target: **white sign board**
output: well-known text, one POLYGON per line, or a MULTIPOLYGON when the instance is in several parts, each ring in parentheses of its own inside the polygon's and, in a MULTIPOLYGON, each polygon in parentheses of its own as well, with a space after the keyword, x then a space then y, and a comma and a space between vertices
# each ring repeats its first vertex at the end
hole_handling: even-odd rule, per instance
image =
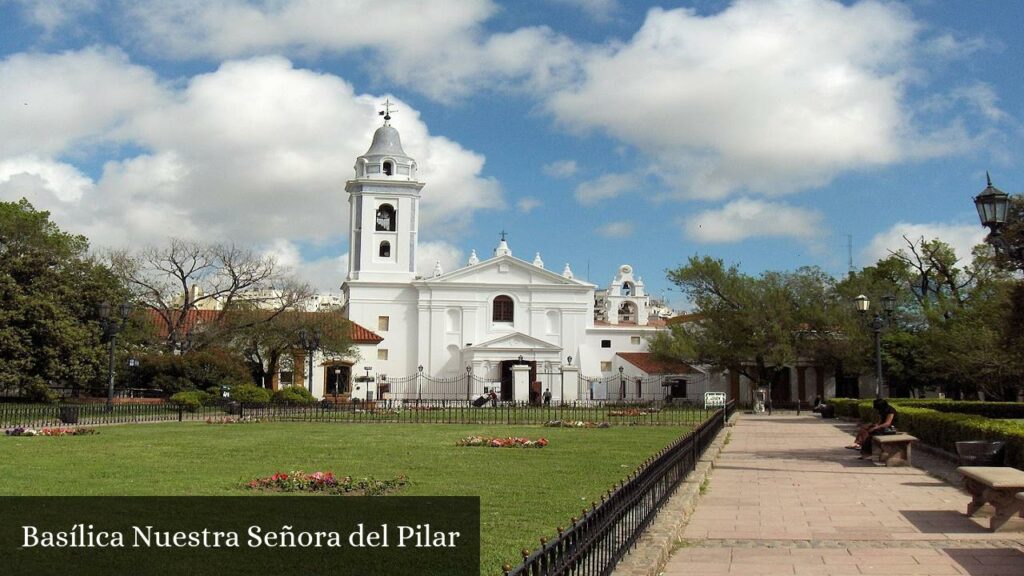
POLYGON ((726 393, 722 392, 705 392, 704 397, 704 407, 705 409, 713 407, 724 407, 726 403, 726 393))

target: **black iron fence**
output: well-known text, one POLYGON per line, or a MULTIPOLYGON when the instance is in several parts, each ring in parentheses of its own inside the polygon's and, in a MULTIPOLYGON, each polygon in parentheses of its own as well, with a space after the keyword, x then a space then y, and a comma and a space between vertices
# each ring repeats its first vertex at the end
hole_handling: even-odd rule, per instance
POLYGON ((676 403, 653 402, 635 403, 609 402, 578 402, 544 405, 510 402, 499 402, 478 407, 464 400, 445 400, 353 402, 334 404, 328 401, 308 406, 277 404, 243 404, 227 400, 190 409, 167 403, 116 403, 109 407, 102 403, 86 404, 61 403, 51 404, 0 404, 0 427, 7 428, 17 426, 44 427, 70 424, 89 425, 175 421, 189 421, 230 418, 266 421, 420 423, 532 425, 555 423, 563 426, 628 425, 656 425, 695 426, 705 421, 713 412, 702 407, 676 403))
POLYGON ((618 561, 633 548, 642 533, 687 474, 692 471, 716 434, 721 430, 734 408, 734 402, 729 402, 709 419, 687 435, 643 463, 640 468, 601 497, 601 503, 593 502, 589 508, 584 508, 579 517, 573 518, 568 529, 559 528, 557 537, 552 540, 542 539, 540 548, 531 553, 524 550, 523 562, 515 568, 505 564, 503 571, 506 576, 610 575, 618 561))

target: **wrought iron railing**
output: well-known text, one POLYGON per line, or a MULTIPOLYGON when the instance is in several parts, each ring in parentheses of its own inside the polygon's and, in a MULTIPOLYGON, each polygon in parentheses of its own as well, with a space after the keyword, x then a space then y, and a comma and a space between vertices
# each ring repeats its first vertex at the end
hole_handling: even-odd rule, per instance
POLYGON ((571 575, 582 576, 610 574, 620 559, 628 553, 685 476, 694 469, 701 456, 727 420, 735 404, 730 402, 712 417, 689 434, 643 463, 640 468, 601 497, 601 503, 594 502, 577 517, 572 518, 568 529, 559 528, 557 536, 552 541, 542 537, 540 548, 531 553, 524 549, 522 563, 516 567, 505 565, 503 569, 504 576, 550 576, 571 575))
POLYGON ((116 403, 109 407, 102 403, 75 404, 71 403, 39 404, 0 403, 0 427, 24 426, 39 427, 73 424, 88 425, 146 422, 206 420, 230 417, 256 419, 264 421, 432 423, 524 425, 555 423, 566 425, 674 425, 695 426, 705 421, 711 413, 698 406, 649 402, 554 402, 548 405, 511 402, 488 403, 478 407, 464 400, 383 401, 334 403, 329 401, 303 406, 280 404, 242 404, 228 400, 219 400, 209 405, 188 407, 167 403, 116 403))

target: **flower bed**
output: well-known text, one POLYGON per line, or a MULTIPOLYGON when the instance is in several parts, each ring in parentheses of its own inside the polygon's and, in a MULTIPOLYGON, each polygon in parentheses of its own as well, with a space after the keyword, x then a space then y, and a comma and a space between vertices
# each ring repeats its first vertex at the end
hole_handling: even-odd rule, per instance
POLYGON ((501 448, 542 448, 548 445, 548 441, 544 438, 540 438, 536 440, 520 437, 510 437, 502 438, 482 436, 470 436, 456 441, 456 446, 469 446, 476 447, 483 446, 501 448))
POLYGON ((545 423, 544 427, 573 428, 607 428, 611 427, 611 424, 607 422, 602 422, 598 423, 590 421, 567 421, 553 420, 545 423))
POLYGON ((241 417, 231 417, 209 418, 205 419, 207 424, 224 424, 247 423, 258 423, 262 421, 258 418, 245 416, 241 417))
POLYGON ((639 416, 658 413, 661 410, 654 408, 648 408, 644 409, 634 408, 612 411, 607 414, 612 417, 633 416, 639 416))
POLYGON ((14 427, 4 431, 5 436, 71 436, 90 435, 99 433, 93 428, 52 427, 46 428, 42 428, 38 430, 26 427, 14 427))
POLYGON ((294 471, 290 473, 276 473, 272 476, 251 480, 243 486, 249 489, 254 490, 278 492, 314 492, 338 495, 375 496, 389 493, 403 486, 408 482, 406 476, 399 476, 390 480, 379 480, 372 478, 354 479, 350 476, 338 478, 332 471, 324 472, 320 471, 309 473, 298 471, 294 471))

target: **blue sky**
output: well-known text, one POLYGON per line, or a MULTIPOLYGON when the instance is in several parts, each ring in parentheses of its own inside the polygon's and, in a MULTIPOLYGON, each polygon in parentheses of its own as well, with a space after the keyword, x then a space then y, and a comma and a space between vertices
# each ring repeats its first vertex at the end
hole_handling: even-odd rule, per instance
POLYGON ((27 197, 67 229, 88 235, 96 247, 138 246, 174 236, 241 242, 273 253, 321 288, 336 289, 345 276, 348 214, 344 183, 380 120, 374 112, 385 97, 398 102, 394 122, 428 185, 423 190, 420 272, 429 273, 438 259, 447 271, 464 264, 472 248, 485 258, 506 229, 514 255, 532 261, 536 252, 557 272, 569 262, 577 276, 605 286, 620 263, 632 263, 656 296, 670 289, 663 272, 700 253, 738 263, 749 273, 814 264, 838 276, 847 269, 847 235, 852 235, 854 265, 867 265, 909 237, 940 237, 965 250, 984 236, 971 203, 989 169, 998 188, 1021 193, 1024 94, 1023 3, 1011 1, 834 2, 830 0, 643 2, 616 0, 406 0, 146 1, 90 0, 0 0, 0 200, 27 197))

